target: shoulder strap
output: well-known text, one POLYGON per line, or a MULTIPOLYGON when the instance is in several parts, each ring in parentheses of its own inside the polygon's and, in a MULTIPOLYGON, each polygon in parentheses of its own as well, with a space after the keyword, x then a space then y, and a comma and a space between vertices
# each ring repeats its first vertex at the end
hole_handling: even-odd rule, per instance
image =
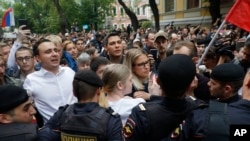
POLYGON ((214 100, 210 100, 209 105, 209 109, 208 113, 206 129, 207 133, 207 140, 210 141, 216 141, 214 140, 223 141, 228 141, 229 139, 229 120, 228 111, 227 107, 228 107, 227 103, 222 103, 214 100))

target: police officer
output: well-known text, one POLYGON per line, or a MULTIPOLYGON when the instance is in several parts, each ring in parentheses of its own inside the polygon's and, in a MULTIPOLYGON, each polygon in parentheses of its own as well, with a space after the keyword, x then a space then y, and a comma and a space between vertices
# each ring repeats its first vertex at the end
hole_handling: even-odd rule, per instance
POLYGON ((223 63, 225 64, 221 64, 212 69, 210 81, 208 83, 210 93, 213 97, 217 98, 218 101, 225 103, 230 103, 238 101, 240 98, 241 100, 241 96, 238 95, 238 92, 242 85, 244 77, 244 72, 243 68, 238 65, 231 63, 223 63))
POLYGON ((157 81, 161 88, 163 96, 165 96, 164 100, 159 101, 151 102, 140 104, 134 108, 125 125, 123 131, 124 138, 128 141, 158 141, 168 136, 176 126, 182 122, 193 107, 194 106, 185 99, 185 94, 194 78, 196 73, 196 69, 194 64, 192 60, 189 56, 181 54, 176 54, 162 60, 159 66, 158 71, 158 76, 157 81))
POLYGON ((0 86, 0 140, 3 141, 35 141, 37 136, 37 126, 34 122, 33 124, 34 118, 35 113, 36 115, 36 111, 33 106, 33 102, 28 96, 26 90, 23 89, 19 87, 11 85, 2 85, 4 86, 0 86))
POLYGON ((83 70, 76 73, 74 79, 73 83, 73 87, 74 95, 78 98, 78 103, 71 105, 67 105, 59 109, 54 115, 39 132, 39 140, 63 141, 78 140, 104 141, 119 141, 123 140, 121 132, 122 128, 121 120, 119 115, 113 113, 112 109, 106 109, 98 105, 98 100, 101 92, 101 88, 103 84, 100 78, 96 74, 96 73, 90 70, 83 70))
POLYGON ((222 64, 217 66, 212 70, 210 83, 212 83, 208 85, 214 85, 211 92, 214 96, 218 97, 218 101, 210 101, 208 105, 201 105, 190 114, 187 118, 185 122, 181 136, 176 140, 196 140, 194 141, 212 140, 229 141, 229 125, 240 125, 249 124, 250 118, 250 104, 249 100, 250 91, 249 87, 250 81, 250 73, 248 72, 242 85, 243 78, 244 76, 244 72, 242 68, 234 64, 222 64), (239 98, 237 93, 239 86, 243 86, 243 98, 247 96, 246 100, 239 98))

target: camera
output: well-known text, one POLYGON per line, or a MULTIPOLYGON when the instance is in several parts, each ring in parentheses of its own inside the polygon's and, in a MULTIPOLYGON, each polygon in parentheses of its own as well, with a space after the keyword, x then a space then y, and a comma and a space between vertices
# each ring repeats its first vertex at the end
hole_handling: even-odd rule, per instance
POLYGON ((225 55, 227 56, 232 60, 234 59, 234 55, 233 52, 235 49, 235 44, 231 42, 231 40, 229 39, 228 39, 221 41, 222 40, 217 40, 214 44, 215 49, 216 47, 215 53, 219 56, 225 55))

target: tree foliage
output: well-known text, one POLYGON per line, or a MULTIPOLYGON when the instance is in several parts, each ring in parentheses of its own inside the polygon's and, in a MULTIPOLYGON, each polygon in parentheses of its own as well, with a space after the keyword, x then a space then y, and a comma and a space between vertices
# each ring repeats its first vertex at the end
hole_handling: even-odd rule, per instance
POLYGON ((152 22, 150 21, 144 21, 141 23, 141 27, 144 29, 151 28, 152 26, 152 22))
POLYGON ((104 22, 103 20, 105 15, 103 11, 105 11, 108 7, 114 0, 70 0, 72 1, 64 0, 16 0, 14 4, 15 18, 17 22, 19 18, 20 19, 27 19, 31 27, 33 32, 40 33, 54 33, 70 31, 73 29, 71 28, 77 26, 79 30, 83 24, 91 24, 98 23, 100 28, 104 22))

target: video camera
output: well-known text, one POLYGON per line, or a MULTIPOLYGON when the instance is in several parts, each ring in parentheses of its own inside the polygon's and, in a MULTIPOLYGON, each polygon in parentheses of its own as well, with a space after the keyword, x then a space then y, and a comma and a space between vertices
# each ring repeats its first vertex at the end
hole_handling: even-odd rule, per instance
POLYGON ((235 45, 232 41, 231 43, 231 39, 227 39, 225 40, 218 40, 214 42, 214 47, 216 48, 215 53, 219 56, 225 55, 228 56, 232 61, 234 58, 234 56, 233 51, 234 51, 236 46, 235 45))

